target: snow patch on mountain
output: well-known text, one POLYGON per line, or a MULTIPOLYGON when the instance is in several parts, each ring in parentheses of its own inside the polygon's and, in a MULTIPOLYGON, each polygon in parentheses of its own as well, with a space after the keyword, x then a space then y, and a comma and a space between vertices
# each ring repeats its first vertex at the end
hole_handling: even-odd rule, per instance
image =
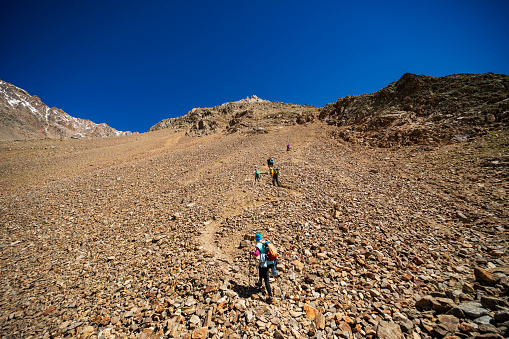
POLYGON ((55 107, 51 108, 46 105, 36 96, 32 96, 24 90, 4 81, 0 80, 0 139, 21 139, 44 138, 81 137, 105 137, 120 136, 132 133, 119 131, 103 123, 97 124, 89 120, 77 118, 71 116, 62 110, 55 107))

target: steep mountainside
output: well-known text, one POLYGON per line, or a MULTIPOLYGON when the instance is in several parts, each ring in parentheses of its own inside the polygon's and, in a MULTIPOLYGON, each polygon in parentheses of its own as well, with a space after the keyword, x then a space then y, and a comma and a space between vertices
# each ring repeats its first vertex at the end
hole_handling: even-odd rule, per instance
POLYGON ((246 99, 209 108, 195 108, 182 117, 163 120, 151 128, 151 131, 166 128, 170 128, 176 131, 185 130, 188 135, 199 136, 221 132, 229 134, 237 132, 248 133, 264 132, 287 125, 301 124, 318 119, 339 127, 333 133, 334 137, 350 142, 381 147, 386 147, 417 144, 422 145, 437 145, 466 140, 484 134, 489 130, 506 126, 509 120, 509 76, 500 74, 460 74, 441 77, 432 77, 407 73, 398 80, 375 93, 341 98, 321 108, 261 100, 255 96, 246 99))
POLYGON ((72 117, 62 110, 54 107, 50 108, 41 101, 39 97, 31 95, 25 91, 9 83, 0 80, 0 140, 14 140, 69 137, 109 137, 129 134, 129 132, 121 132, 103 123, 97 124, 91 121, 72 117))
POLYGON ((0 141, 0 332, 4 338, 238 338, 347 338, 351 339, 402 338, 507 338, 509 334, 509 219, 507 155, 507 134, 496 130, 474 140, 438 147, 377 148, 341 142, 330 135, 337 128, 317 120, 304 125, 283 126, 268 133, 217 133, 198 138, 167 130, 115 138, 13 141, 0 141), (279 253, 278 278, 269 278, 274 301, 257 285, 257 259, 247 257, 257 233, 276 244, 279 253), (280 175, 281 187, 273 186, 266 165, 267 155, 273 156, 280 175), (260 169, 260 182, 254 182, 254 168, 260 169))
POLYGON ((343 126, 336 135, 345 140, 384 147, 415 144, 433 145, 456 141, 462 141, 484 133, 490 129, 506 126, 509 120, 509 76, 500 74, 460 74, 441 77, 432 77, 407 73, 399 79, 377 92, 370 94, 340 98, 334 103, 329 104, 322 108, 318 118, 332 125, 343 126))
POLYGON ((294 123, 303 124, 313 120, 318 111, 316 107, 308 105, 299 105, 277 102, 272 102, 258 98, 254 95, 245 99, 234 102, 225 103, 211 108, 195 108, 182 117, 166 119, 151 127, 149 131, 153 131, 168 128, 177 131, 186 130, 188 135, 195 136, 201 136, 221 132, 229 134, 239 132, 251 134, 254 133, 265 133, 278 126, 296 124, 294 123))

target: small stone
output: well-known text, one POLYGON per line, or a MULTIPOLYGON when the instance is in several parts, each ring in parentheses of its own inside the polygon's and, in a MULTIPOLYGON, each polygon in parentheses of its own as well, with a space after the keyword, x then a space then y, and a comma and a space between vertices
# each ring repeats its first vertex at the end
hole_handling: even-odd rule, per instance
POLYGON ((284 339, 284 335, 283 334, 280 330, 276 329, 274 332, 274 339, 284 339))
POLYGON ((203 327, 196 330, 192 333, 192 339, 204 339, 208 337, 208 329, 207 327, 203 327))
POLYGON ((325 329, 325 319, 324 315, 320 312, 317 312, 316 316, 315 316, 314 320, 316 327, 316 328, 321 330, 325 329))
POLYGON ((480 334, 475 336, 474 339, 504 339, 504 337, 497 333, 486 333, 484 334, 480 334))
POLYGON ((111 318, 108 316, 103 316, 100 321, 100 324, 104 326, 108 325, 110 322, 111 318))
POLYGON ((460 219, 463 222, 469 222, 470 220, 466 215, 460 212, 457 212, 457 216, 459 220, 460 219))
POLYGON ((463 332, 474 332, 478 329, 472 325, 468 323, 463 322, 458 325, 458 329, 463 332))
POLYGON ((406 273, 402 275, 401 278, 406 281, 412 281, 413 279, 413 278, 412 274, 408 273, 406 273))
POLYGON ((500 279, 501 279, 499 276, 485 270, 479 267, 475 267, 474 269, 474 273, 476 281, 483 283, 485 283, 491 286, 494 286, 499 283, 500 279))
POLYGON ((49 314, 55 310, 56 309, 55 306, 52 306, 48 308, 43 314, 45 316, 49 314))
POLYGON ((489 325, 491 322, 493 318, 492 317, 488 315, 485 315, 478 318, 474 319, 474 323, 478 324, 479 326, 483 324, 484 325, 489 325))
POLYGON ((452 299, 448 298, 440 298, 440 297, 435 299, 436 303, 433 304, 432 308, 437 311, 441 313, 444 313, 455 307, 456 305, 452 299))
POLYGON ((502 310, 494 313, 494 319, 499 323, 503 323, 509 321, 509 310, 502 310))
POLYGON ((501 308, 509 306, 507 302, 507 301, 498 298, 483 296, 481 296, 481 300, 480 301, 483 307, 495 311, 500 310, 501 308))
POLYGON ((377 328, 377 337, 380 339, 404 339, 403 334, 399 325, 393 322, 380 321, 377 328))
POLYGON ((480 317, 489 313, 489 311, 483 308, 481 304, 477 302, 469 302, 465 303, 462 303, 451 309, 450 314, 451 314, 459 318, 463 318, 464 314, 472 319, 475 319, 480 317))
POLYGON ((452 315, 446 315, 442 314, 438 316, 439 323, 439 327, 440 326, 445 329, 449 332, 453 333, 457 331, 458 329, 459 323, 459 319, 452 315))
POLYGON ((195 328, 200 322, 200 318, 196 315, 193 314, 190 319, 190 321, 189 319, 190 324, 194 325, 195 328))
POLYGON ((93 326, 87 326, 83 327, 80 333, 80 338, 87 338, 95 332, 95 330, 93 326))
POLYGON ((412 260, 416 265, 420 265, 419 266, 424 264, 425 262, 422 258, 415 256, 417 257, 414 257, 412 260))
POLYGON ((420 299, 416 301, 415 305, 418 307, 420 307, 426 309, 431 309, 433 305, 437 303, 435 299, 432 296, 426 295, 420 299))
POLYGON ((319 311, 315 308, 307 304, 305 304, 303 308, 304 311, 308 320, 312 320, 317 316, 318 312, 319 311))
POLYGON ((215 287, 213 286, 210 286, 206 287, 206 288, 204 292, 205 294, 215 291, 215 287))
POLYGON ((297 260, 293 260, 295 261, 292 261, 292 265, 294 266, 297 271, 302 271, 304 268, 304 264, 297 260))

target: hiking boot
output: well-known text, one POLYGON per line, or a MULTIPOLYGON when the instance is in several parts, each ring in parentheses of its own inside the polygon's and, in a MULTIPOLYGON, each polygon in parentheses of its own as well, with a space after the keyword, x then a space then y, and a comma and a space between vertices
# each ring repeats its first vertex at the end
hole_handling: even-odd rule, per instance
POLYGON ((267 300, 268 305, 269 304, 273 304, 274 302, 274 298, 272 297, 268 297, 267 300))
POLYGON ((258 282, 254 285, 257 287, 261 287, 262 286, 262 282, 258 282))

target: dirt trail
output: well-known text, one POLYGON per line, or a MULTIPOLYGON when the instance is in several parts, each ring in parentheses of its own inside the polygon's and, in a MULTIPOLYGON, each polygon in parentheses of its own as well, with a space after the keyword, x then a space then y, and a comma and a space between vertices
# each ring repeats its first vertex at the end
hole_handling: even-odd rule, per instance
MULTIPOLYGON (((225 202, 219 216, 214 220, 209 221, 205 223, 200 239, 200 242, 205 250, 218 258, 222 258, 231 261, 237 256, 240 251, 238 247, 246 231, 252 231, 247 225, 241 231, 225 237, 218 237, 222 223, 227 219, 241 214, 248 209, 252 208, 256 208, 265 204, 284 199, 280 193, 279 189, 274 188, 275 192, 271 192, 269 200, 260 200, 242 190, 236 189, 231 190, 225 193, 225 202)), ((281 164, 290 162, 294 163, 303 164, 304 153, 309 145, 316 137, 324 132, 322 129, 313 128, 310 132, 308 129, 306 134, 298 133, 290 133, 289 139, 292 143, 290 152, 283 151, 277 152, 277 161, 281 164)), ((292 185, 287 184, 283 184, 282 189, 294 196, 299 197, 302 193, 292 185)), ((260 181, 257 185, 270 185, 270 179, 267 181, 268 170, 265 174, 261 169, 263 175, 260 181)), ((198 171, 203 172, 217 169, 217 165, 210 168, 202 168, 198 171)), ((227 162, 236 158, 232 156, 223 160, 227 162)))
POLYGON ((242 214, 246 209, 255 208, 267 203, 267 201, 258 201, 251 197, 246 197, 244 192, 235 190, 229 192, 229 196, 219 217, 215 220, 207 221, 200 237, 200 242, 205 250, 212 254, 213 256, 231 261, 235 258, 236 253, 239 251, 238 247, 243 236, 243 232, 238 232, 232 235, 220 238, 216 235, 220 232, 220 225, 227 219, 242 214))

